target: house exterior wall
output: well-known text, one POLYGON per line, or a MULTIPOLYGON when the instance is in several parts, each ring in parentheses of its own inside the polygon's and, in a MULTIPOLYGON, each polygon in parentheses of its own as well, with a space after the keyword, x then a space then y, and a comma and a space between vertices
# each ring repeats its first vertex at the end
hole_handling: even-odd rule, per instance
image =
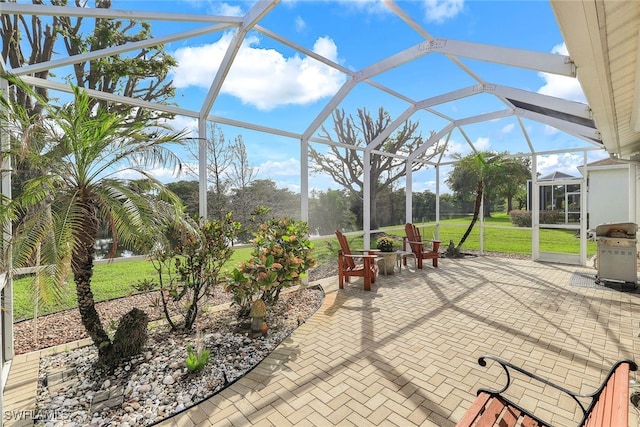
POLYGON ((588 168, 588 184, 587 195, 588 217, 588 229, 593 230, 598 224, 620 222, 633 222, 638 223, 637 213, 636 180, 636 166, 632 164, 623 164, 621 165, 612 165, 600 167, 588 168))

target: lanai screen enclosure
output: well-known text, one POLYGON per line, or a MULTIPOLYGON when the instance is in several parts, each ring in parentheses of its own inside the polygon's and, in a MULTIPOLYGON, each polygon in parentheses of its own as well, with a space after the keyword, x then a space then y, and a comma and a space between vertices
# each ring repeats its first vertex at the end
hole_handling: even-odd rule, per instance
MULTIPOLYGON (((185 122, 195 123, 199 147, 200 216, 207 216, 207 161, 204 140, 208 121, 259 137, 267 151, 296 146, 302 219, 307 219, 310 188, 308 147, 335 146, 358 151, 364 162, 363 228, 366 246, 370 245, 369 163, 370 155, 385 155, 383 141, 408 119, 420 121, 424 135, 430 135, 422 146, 400 157, 406 164, 406 220, 412 223, 412 191, 423 188, 424 175, 412 172, 412 164, 425 162, 435 174, 435 191, 439 194, 444 171, 455 161, 451 154, 462 145, 467 152, 481 151, 487 134, 484 125, 513 130, 512 137, 493 144, 492 149, 532 158, 532 180, 535 188, 539 158, 567 153, 579 154, 584 165, 591 154, 608 152, 623 159, 636 160, 640 151, 640 85, 637 73, 640 2, 552 1, 544 4, 555 17, 555 41, 541 51, 532 40, 547 35, 527 14, 532 2, 470 2, 457 19, 469 28, 468 38, 452 38, 432 19, 426 3, 416 1, 344 2, 290 2, 275 0, 239 3, 213 12, 187 7, 167 11, 168 2, 108 2, 111 7, 74 7, 0 1, 2 20, 36 18, 48 24, 61 17, 83 17, 87 21, 96 19, 143 20, 152 24, 154 37, 68 56, 59 39, 49 58, 32 57, 19 64, 3 52, 2 68, 34 86, 48 89, 62 100, 71 90, 64 77, 70 74, 73 64, 95 61, 113 55, 132 55, 159 44, 196 57, 191 66, 201 69, 208 83, 190 91, 188 82, 178 89, 171 105, 90 89, 91 97, 171 114, 185 122), (376 111, 382 105, 394 118, 390 127, 366 147, 347 146, 336 137, 330 139, 318 137, 322 125, 331 130, 331 116, 335 109, 376 111), (560 78, 564 86, 575 85, 577 76, 587 98, 581 102, 527 86, 525 76, 541 76, 540 86, 560 78), (530 27, 512 28, 504 13, 493 20, 474 21, 474 9, 502 7, 530 27), (474 24, 499 31, 504 43, 490 44, 474 39, 474 24), (278 93, 294 93, 288 98, 274 98, 268 106, 252 95, 267 87, 286 88, 278 93), (272 73, 256 68, 256 54, 273 55, 280 71, 272 73), (545 128, 558 133, 554 147, 539 144, 545 128), (552 53, 552 47, 564 41, 569 54, 552 53), (218 54, 207 56, 200 46, 215 46, 218 54), (435 156, 432 151, 437 142, 449 150, 435 156), (267 84, 259 78, 269 75, 275 76, 267 84), (347 37, 351 47, 340 51, 347 37), (318 16, 331 16, 332 20, 318 21, 318 16), (337 28, 349 28, 338 35, 337 28)), ((11 310, 3 312, 3 361, 11 360, 11 310)), ((539 228, 538 212, 533 213, 533 259, 545 259, 537 248, 539 228)), ((581 197, 581 219, 569 226, 586 236, 586 199, 581 197)), ((10 165, 3 165, 2 191, 9 192, 10 165)), ((5 275, 3 297, 5 302, 12 300, 9 275, 5 275)), ((587 245, 583 238, 579 263, 584 263, 587 245)), ((539 206, 538 191, 533 191, 532 206, 539 206)), ((2 134, 4 145, 9 135, 2 134)))

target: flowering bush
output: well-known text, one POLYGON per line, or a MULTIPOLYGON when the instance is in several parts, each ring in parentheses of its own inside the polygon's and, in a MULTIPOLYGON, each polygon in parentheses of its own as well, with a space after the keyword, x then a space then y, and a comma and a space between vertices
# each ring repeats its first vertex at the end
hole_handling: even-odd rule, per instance
POLYGON ((249 314, 251 304, 258 293, 262 293, 259 297, 269 305, 273 305, 278 300, 281 289, 299 283, 302 278, 306 276, 306 271, 317 264, 312 255, 313 245, 309 239, 308 226, 306 222, 294 220, 290 218, 273 219, 261 224, 253 240, 254 247, 251 259, 242 263, 232 272, 226 289, 233 293, 234 303, 240 306, 240 314, 244 316, 249 314))
POLYGON ((377 249, 378 249, 383 252, 391 252, 393 251, 395 242, 393 238, 386 236, 385 236, 378 238, 376 241, 377 249))

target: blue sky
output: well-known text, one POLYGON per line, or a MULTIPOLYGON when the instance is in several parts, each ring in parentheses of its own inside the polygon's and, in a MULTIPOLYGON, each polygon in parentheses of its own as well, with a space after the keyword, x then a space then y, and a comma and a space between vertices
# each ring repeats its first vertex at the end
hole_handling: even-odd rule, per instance
MULTIPOLYGON (((348 76, 257 32, 250 32, 240 50, 210 114, 298 133, 302 133, 345 82, 348 76)), ((402 21, 383 4, 376 1, 298 1, 281 1, 261 22, 260 26, 324 56, 353 71, 358 71, 421 42, 425 39, 402 21)), ((443 38, 544 52, 567 53, 548 1, 502 1, 414 0, 395 3, 435 38, 443 38)), ((170 74, 178 88, 175 100, 181 107, 198 111, 233 34, 229 30, 175 42, 164 46, 180 63, 170 74)), ((474 80, 442 54, 431 54, 377 76, 372 79, 416 101, 475 84, 474 80)), ((299 192, 299 141, 240 128, 220 126, 229 140, 242 135, 250 156, 249 161, 259 172, 259 177, 273 179, 280 186, 299 192)), ((578 101, 585 101, 577 80, 473 60, 461 59, 462 63, 485 81, 578 101)), ((523 153, 527 149, 527 143, 516 119, 512 117, 466 127, 465 132, 476 148, 523 153)), ((157 1, 119 0, 112 3, 114 9, 148 10, 233 16, 242 16, 254 2, 230 2, 199 0, 157 1)), ((349 114, 355 114, 359 107, 374 112, 382 105, 394 117, 406 109, 409 104, 361 82, 339 105, 349 114)), ((587 146, 585 142, 536 122, 523 120, 536 149, 540 151, 587 146)), ((433 109, 455 119, 506 108, 492 96, 479 95, 438 106, 433 109)), ((558 154, 542 158, 538 170, 543 174, 558 170, 578 176, 575 165, 582 163, 582 154, 558 154)), ((449 123, 434 115, 420 112, 410 119, 420 121, 423 137, 449 123)), ((199 27, 205 24, 159 22, 152 22, 152 33, 157 36, 199 27)), ((433 168, 414 175, 414 191, 435 190, 433 168)), ((448 158, 452 153, 468 154, 471 150, 462 134, 454 132, 449 142, 448 158)), ((327 176, 311 176, 310 185, 316 189, 338 188, 327 176)), ((196 126, 192 119, 178 116, 172 124, 179 128, 196 126)), ((589 161, 604 157, 604 153, 589 154, 589 161)), ((173 179, 160 170, 156 173, 165 180, 173 179)), ((441 179, 446 178, 447 169, 443 167, 441 179)), ((324 126, 331 127, 330 117, 324 126)))

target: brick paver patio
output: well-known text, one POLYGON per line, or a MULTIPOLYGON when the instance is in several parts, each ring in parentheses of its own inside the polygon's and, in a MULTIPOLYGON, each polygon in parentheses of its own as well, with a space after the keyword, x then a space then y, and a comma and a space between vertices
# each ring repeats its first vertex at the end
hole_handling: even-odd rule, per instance
MULTIPOLYGON (((453 426, 471 404, 478 387, 502 386, 501 370, 494 366, 480 367, 476 359, 483 354, 497 355, 566 387, 587 393, 595 390, 614 361, 623 358, 639 359, 640 341, 640 294, 592 287, 576 279, 576 272, 596 273, 591 268, 487 257, 459 260, 443 259, 436 270, 428 264, 422 271, 404 267, 400 274, 379 277, 371 292, 362 291, 362 278, 338 290, 336 277, 320 281, 327 295, 320 310, 253 371, 214 397, 160 424, 164 426, 255 425, 261 426, 396 425, 453 426)), ((544 414, 557 426, 574 426, 580 415, 570 400, 548 390, 515 387, 524 405, 544 414)), ((631 425, 639 425, 635 410, 630 408, 631 425)))

